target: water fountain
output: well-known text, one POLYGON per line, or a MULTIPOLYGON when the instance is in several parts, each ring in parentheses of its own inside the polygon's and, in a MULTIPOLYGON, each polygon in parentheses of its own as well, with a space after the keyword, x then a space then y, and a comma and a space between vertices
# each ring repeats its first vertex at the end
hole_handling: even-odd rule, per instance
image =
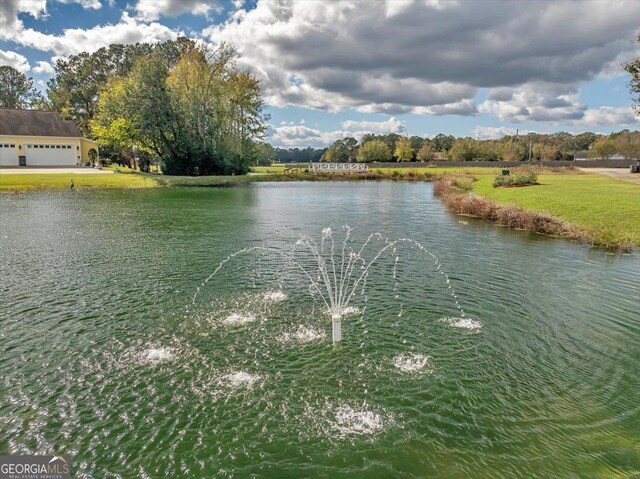
MULTIPOLYGON (((334 343, 342 342, 342 319, 358 310, 349 304, 359 290, 363 295, 370 270, 384 254, 392 254, 394 260, 393 271, 394 291, 397 286, 396 279, 398 262, 400 258, 397 248, 400 244, 407 244, 432 260, 437 272, 442 275, 444 283, 460 314, 460 319, 465 320, 466 315, 452 286, 449 278, 437 257, 417 241, 406 238, 390 240, 379 233, 370 234, 360 247, 354 247, 351 227, 343 226, 344 235, 337 249, 332 229, 328 227, 323 229, 320 244, 305 234, 300 237, 289 252, 277 252, 285 260, 285 264, 300 271, 308 281, 309 293, 320 298, 332 323, 332 338, 334 343), (303 253, 310 254, 312 259, 311 265, 306 264, 300 257, 303 253)), ((270 253, 274 252, 263 246, 255 246, 240 250, 228 256, 198 288, 194 294, 192 302, 194 303, 201 289, 230 261, 240 255, 260 251, 270 253)), ((268 292, 265 298, 284 299, 284 292, 268 292)))

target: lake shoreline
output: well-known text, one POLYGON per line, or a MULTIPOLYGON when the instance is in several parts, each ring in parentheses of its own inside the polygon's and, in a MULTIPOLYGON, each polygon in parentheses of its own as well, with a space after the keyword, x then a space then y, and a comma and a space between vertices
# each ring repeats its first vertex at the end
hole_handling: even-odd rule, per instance
MULTIPOLYGON (((76 190, 129 189, 175 188, 182 187, 215 188, 236 187, 260 182, 321 181, 378 181, 385 180, 414 182, 418 181, 435 182, 434 193, 441 198, 447 208, 457 214, 471 216, 514 229, 524 230, 549 236, 561 237, 584 244, 614 250, 629 251, 640 245, 623 234, 609 231, 605 234, 597 232, 576 221, 532 207, 522 206, 508 200, 497 200, 483 190, 478 191, 476 180, 485 181, 499 172, 498 168, 467 169, 461 168, 425 168, 404 170, 398 169, 383 170, 379 169, 358 173, 339 174, 299 172, 289 173, 270 171, 239 176, 208 176, 198 177, 168 176, 141 173, 105 174, 21 174, 0 175, 0 193, 18 193, 28 191, 59 189, 70 189, 71 179, 76 190), (460 187, 460 182, 468 184, 460 187)), ((571 170, 554 170, 547 173, 554 177, 583 175, 593 177, 589 174, 571 170)), ((602 224, 604 230, 610 225, 602 224)))

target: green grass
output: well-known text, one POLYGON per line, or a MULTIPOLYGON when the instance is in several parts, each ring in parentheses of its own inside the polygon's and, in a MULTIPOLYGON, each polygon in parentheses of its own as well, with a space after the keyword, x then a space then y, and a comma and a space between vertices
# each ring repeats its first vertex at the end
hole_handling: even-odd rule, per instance
POLYGON ((599 174, 584 173, 574 174, 540 174, 538 178, 539 185, 514 188, 493 188, 492 177, 488 175, 474 175, 479 180, 473 184, 473 192, 489 198, 499 203, 516 205, 528 210, 548 213, 578 226, 602 242, 616 241, 625 241, 640 246, 640 185, 622 181, 599 174))
POLYGON ((199 177, 177 176, 168 176, 130 172, 118 174, 63 174, 59 173, 43 174, 8 174, 0 173, 0 191, 20 191, 44 189, 69 189, 72 179, 76 189, 99 188, 118 188, 122 189, 135 188, 194 186, 209 187, 238 185, 255 182, 270 181, 285 181, 309 178, 302 174, 285 175, 279 174, 245 175, 233 176, 205 176, 199 177))
POLYGON ((80 189, 87 188, 147 188, 159 186, 152 175, 126 174, 64 174, 58 173, 46 174, 8 174, 0 173, 0 191, 17 191, 43 189, 69 189, 71 180, 73 180, 75 187, 80 189))
MULTIPOLYGON (((251 172, 264 174, 265 173, 283 173, 286 166, 282 165, 273 165, 271 166, 255 166, 251 168, 251 172)), ((306 164, 302 164, 301 163, 302 167, 306 167, 306 164)))

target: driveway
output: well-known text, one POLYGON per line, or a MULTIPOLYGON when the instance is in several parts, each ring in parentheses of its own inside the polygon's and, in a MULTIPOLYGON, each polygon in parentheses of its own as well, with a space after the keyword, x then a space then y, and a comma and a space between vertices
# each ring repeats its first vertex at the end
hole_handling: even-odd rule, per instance
POLYGON ((95 168, 85 167, 63 167, 57 168, 49 167, 45 168, 29 167, 2 167, 0 170, 0 175, 5 174, 67 174, 71 173, 78 174, 113 174, 113 170, 100 170, 95 168))
POLYGON ((632 174, 629 172, 629 168, 580 168, 581 171, 589 173, 597 173, 601 174, 625 181, 640 184, 640 174, 632 174))

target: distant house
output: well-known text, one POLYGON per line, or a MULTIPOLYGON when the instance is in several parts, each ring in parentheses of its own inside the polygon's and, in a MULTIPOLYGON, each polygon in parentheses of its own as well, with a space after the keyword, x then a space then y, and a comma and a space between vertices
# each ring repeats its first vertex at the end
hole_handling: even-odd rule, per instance
POLYGON ((98 146, 96 142, 84 138, 76 125, 73 121, 63 120, 56 111, 25 110, 0 108, 0 166, 9 166, 13 167, 24 166, 73 166, 86 164, 98 158, 98 146))
MULTIPOLYGON (((596 160, 596 159, 600 160, 600 158, 590 158, 589 155, 589 151, 584 151, 582 152, 577 152, 575 155, 575 160, 577 161, 592 160, 596 160)), ((626 159, 622 156, 618 154, 615 155, 608 159, 611 160, 623 160, 626 159)))

